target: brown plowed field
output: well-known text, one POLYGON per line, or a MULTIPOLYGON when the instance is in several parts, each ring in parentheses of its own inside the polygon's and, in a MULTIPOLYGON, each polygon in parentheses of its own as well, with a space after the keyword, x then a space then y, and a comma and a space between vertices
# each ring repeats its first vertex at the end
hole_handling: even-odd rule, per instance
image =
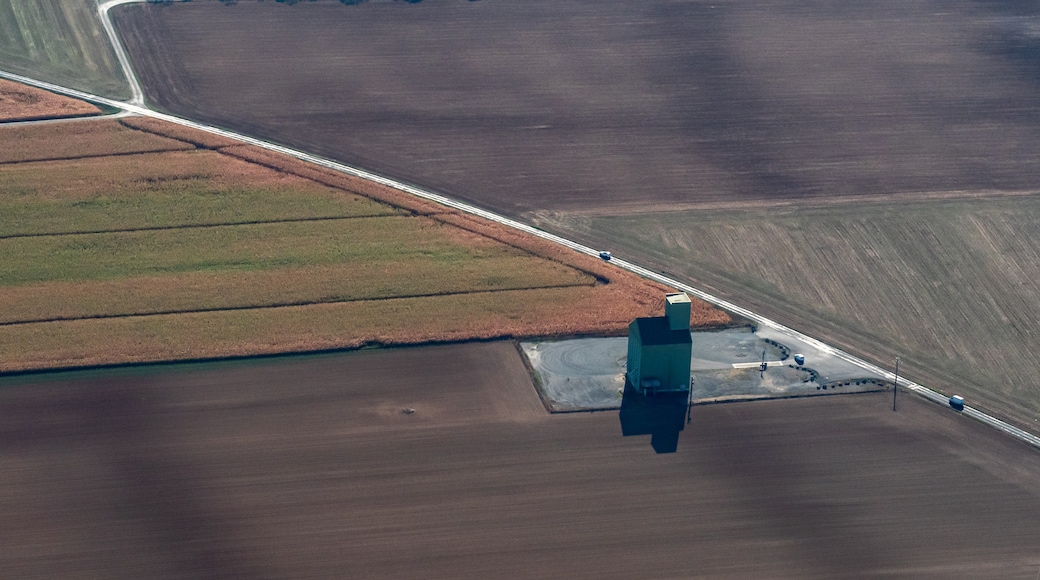
POLYGON ((95 115, 101 112, 96 106, 86 102, 62 96, 39 89, 0 78, 0 122, 72 117, 95 115))
POLYGON ((1034 215, 1024 197, 1040 192, 1040 36, 1040 4, 1020 0, 882 1, 863 6, 838 0, 716 1, 543 0, 530 2, 429 0, 416 4, 375 0, 356 7, 330 2, 283 4, 245 2, 229 7, 216 2, 120 8, 117 20, 151 100, 170 110, 313 151, 432 187, 676 275, 735 302, 887 365, 901 354, 910 377, 950 393, 963 390, 984 407, 1034 430, 1038 419, 1035 379, 1040 373, 1030 333, 1040 315, 1030 275, 1037 248, 1022 246, 1017 225, 974 228, 972 220, 994 200, 1009 201, 1009 216, 1034 215), (808 206, 839 209, 833 221, 774 219, 778 212, 797 214, 808 206), (903 203, 934 206, 918 224, 902 225, 903 203), (738 224, 714 224, 705 208, 734 210, 738 224), (728 259, 701 239, 720 240, 728 259), (952 212, 945 200, 969 201, 952 212))
POLYGON ((960 190, 1034 188, 1040 184, 1036 152, 1040 139, 1040 48, 1034 35, 1037 5, 1021 1, 881 1, 864 8, 838 0, 721 1, 537 0, 526 2, 430 0, 417 4, 376 0, 353 7, 332 1, 300 4, 195 2, 167 7, 136 5, 115 10, 115 18, 151 102, 172 111, 418 182, 511 214, 537 210, 639 211, 713 201, 960 190))
POLYGON ((543 410, 513 344, 501 342, 141 371, 56 383, 9 384, 0 389, 0 510, 0 569, 10 578, 573 578, 577 577, 830 578, 862 577, 1035 579, 1040 566, 1040 456, 1029 448, 941 407, 906 397, 893 414, 887 393, 696 407, 675 454, 656 455, 645 436, 622 437, 617 413, 550 415, 543 410))

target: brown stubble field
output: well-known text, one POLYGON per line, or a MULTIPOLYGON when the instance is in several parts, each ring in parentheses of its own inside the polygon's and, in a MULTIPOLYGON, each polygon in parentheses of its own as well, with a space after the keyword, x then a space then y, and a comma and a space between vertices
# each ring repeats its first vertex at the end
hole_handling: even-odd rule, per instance
POLYGON ((89 103, 73 99, 3 79, 0 79, 0 122, 23 121, 56 118, 77 117, 95 115, 101 112, 97 107, 89 103))
POLYGON ((856 577, 1033 579, 1040 568, 1040 463, 1034 450, 937 405, 906 398, 895 414, 885 393, 695 407, 675 454, 656 455, 647 436, 623 437, 616 412, 552 415, 543 410, 514 344, 497 342, 128 371, 52 382, 6 383, 0 394, 0 446, 6 461, 0 476, 0 568, 8 577, 37 578, 529 577, 851 578, 856 577))
POLYGON ((62 160, 103 157, 152 152, 164 152, 193 149, 192 144, 138 131, 132 131, 119 122, 104 120, 65 124, 30 125, 2 127, 3 142, 5 146, 0 151, 0 163, 5 165, 31 161, 62 160))
MULTIPOLYGON (((322 2, 291 7, 257 3, 125 8, 117 16, 151 100, 165 108, 351 162, 464 198, 680 276, 758 311, 886 365, 902 354, 911 377, 948 392, 967 390, 985 408, 1034 429, 1037 366, 1026 331, 1036 317, 1028 290, 1016 281, 1031 268, 1013 248, 993 262, 961 262, 957 251, 905 254, 883 267, 859 267, 826 243, 846 244, 843 220, 878 233, 892 229, 869 219, 899 210, 899 203, 967 201, 955 216, 942 207, 922 218, 928 229, 951 233, 991 200, 1025 204, 1009 211, 1027 215, 1040 182, 1036 153, 1040 140, 1040 48, 1035 33, 1039 8, 1024 1, 876 2, 867 7, 841 2, 535 2, 525 3, 431 0, 418 4, 374 2, 352 7, 322 2), (733 226, 728 249, 766 249, 727 262, 687 250, 711 249, 683 227, 712 217, 702 210, 725 208, 756 223, 733 226), (786 224, 771 222, 772 212, 818 205, 848 208, 826 225, 799 222, 822 240, 820 248, 787 244, 796 253, 780 255, 786 224), (850 293, 847 280, 856 276, 862 287, 850 293), (650 211, 679 211, 673 219, 650 211)), ((931 248, 936 241, 928 232, 910 229, 879 245, 931 248)), ((1009 239, 1019 232, 998 222, 986 234, 1009 239)))
MULTIPOLYGON (((382 187, 223 139, 144 119, 0 128, 0 138, 17 146, 0 163, 0 290, 0 371, 17 372, 49 368, 245 356, 277 353, 497 338, 622 333, 632 317, 658 313, 666 289, 549 243, 382 187)), ((729 323, 728 315, 699 302, 693 314, 694 325, 715 326, 729 323)))

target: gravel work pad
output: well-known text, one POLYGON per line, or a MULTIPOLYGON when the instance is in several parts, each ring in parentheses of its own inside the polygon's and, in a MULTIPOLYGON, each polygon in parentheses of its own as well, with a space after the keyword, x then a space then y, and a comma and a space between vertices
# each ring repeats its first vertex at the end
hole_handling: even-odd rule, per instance
MULTIPOLYGON (((877 390, 886 387, 877 377, 841 360, 822 353, 806 353, 806 367, 797 366, 790 355, 795 352, 790 347, 754 333, 748 327, 716 331, 691 332, 693 343, 691 374, 693 382, 691 400, 695 403, 717 402, 730 400, 798 396, 877 390), (768 369, 764 373, 758 368, 764 354, 768 369)), ((557 411, 612 409, 621 407, 627 358, 627 337, 585 338, 550 342, 522 342, 521 347, 534 369, 543 393, 551 408, 557 411)))

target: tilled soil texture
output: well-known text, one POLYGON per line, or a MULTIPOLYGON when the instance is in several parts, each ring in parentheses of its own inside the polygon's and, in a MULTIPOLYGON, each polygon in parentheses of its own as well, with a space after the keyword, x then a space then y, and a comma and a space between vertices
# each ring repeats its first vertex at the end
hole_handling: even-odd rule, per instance
POLYGON ((512 215, 539 210, 643 211, 707 202, 931 191, 1036 188, 1040 183, 1036 152, 1040 139, 1040 38, 1036 33, 1040 7, 1023 1, 882 1, 863 6, 841 1, 720 2, 539 0, 525 2, 434 0, 414 4, 376 0, 351 7, 333 1, 300 4, 194 2, 167 7, 138 5, 119 8, 114 15, 151 102, 170 111, 298 147, 428 186, 512 215))
POLYGON ((975 406, 1040 433, 1040 367, 1033 334, 1040 325, 1040 237, 1040 195, 941 198, 889 199, 867 203, 847 199, 842 203, 800 203, 799 207, 741 208, 571 219, 562 225, 578 232, 613 232, 612 248, 618 256, 642 255, 646 267, 668 268, 678 275, 709 281, 718 296, 740 295, 740 304, 846 349, 873 354, 873 361, 892 371, 896 355, 902 358, 901 371, 914 380, 945 393, 963 395, 975 406))
POLYGON ((6 384, 0 392, 0 508, 2 512, 0 569, 11 578, 384 578, 593 577, 830 578, 857 577, 1034 579, 1040 564, 1040 457, 1037 452, 944 408, 907 397, 893 414, 887 393, 696 407, 674 454, 654 454, 647 436, 623 437, 617 412, 548 415, 541 406, 513 343, 501 342, 134 371, 52 383, 6 384))
POLYGON ((130 98, 130 91, 108 36, 103 29, 98 13, 97 2, 85 2, 62 0, 0 0, 0 69, 61 85, 116 99, 130 98))
POLYGON ((0 122, 22 121, 95 115, 101 112, 97 107, 89 103, 55 94, 18 83, 0 79, 0 122))
MULTIPOLYGON (((1040 191, 1040 35, 1040 4, 1018 0, 873 2, 868 6, 836 1, 505 1, 428 0, 417 4, 374 0, 354 7, 332 2, 281 4, 246 2, 227 7, 215 2, 119 9, 118 20, 153 102, 169 109, 341 159, 447 192, 674 276, 883 365, 901 355, 910 378, 946 392, 963 392, 989 411, 1035 430, 1037 418, 1030 331, 1039 315, 1027 280, 1035 252, 992 243, 983 236, 1015 240, 1015 227, 975 228, 969 219, 998 199, 1015 200, 1040 191), (885 217, 902 203, 940 204, 948 199, 966 200, 968 224, 939 204, 924 228, 885 217), (823 225, 807 216, 791 234, 772 218, 779 212, 796 214, 821 206, 847 209, 849 215, 823 225), (852 247, 873 261, 868 268, 841 248, 848 221, 876 233, 873 247, 852 247), (982 242, 970 260, 947 240, 955 232, 982 242), (734 211, 737 225, 717 224, 706 208, 734 211), (725 251, 702 253, 703 237, 719 240, 725 251), (784 244, 802 236, 821 243, 784 244)), ((1023 205, 1010 213, 1028 217, 1032 209, 1023 205)))

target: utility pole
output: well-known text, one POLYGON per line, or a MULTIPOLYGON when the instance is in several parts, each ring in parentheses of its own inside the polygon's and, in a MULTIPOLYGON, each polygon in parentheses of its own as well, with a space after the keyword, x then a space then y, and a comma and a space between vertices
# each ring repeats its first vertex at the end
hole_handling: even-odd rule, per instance
POLYGON ((688 393, 688 405, 687 424, 690 424, 692 420, 692 394, 693 386, 695 382, 695 377, 691 377, 690 386, 688 393))
POLYGON ((899 359, 898 355, 895 359, 895 377, 893 389, 893 412, 896 412, 896 397, 898 390, 898 378, 900 357, 899 359))

